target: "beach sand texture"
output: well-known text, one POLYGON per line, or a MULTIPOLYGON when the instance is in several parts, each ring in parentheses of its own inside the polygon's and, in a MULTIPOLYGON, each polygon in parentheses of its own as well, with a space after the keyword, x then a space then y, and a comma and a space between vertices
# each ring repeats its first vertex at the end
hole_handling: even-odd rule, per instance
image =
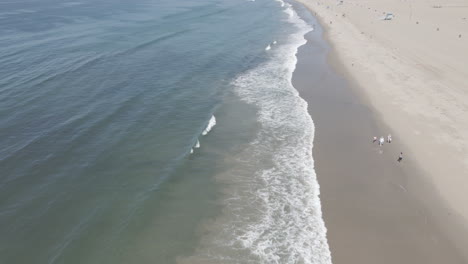
MULTIPOLYGON (((432 185, 431 190, 441 197, 448 210, 434 210, 434 216, 447 230, 459 249, 463 250, 467 246, 468 200, 467 188, 468 184, 468 1, 428 1, 374 0, 334 1, 298 0, 305 5, 319 18, 326 29, 326 36, 334 48, 333 52, 347 77, 358 86, 358 90, 384 123, 392 130, 393 139, 404 145, 406 157, 410 157, 423 170, 422 177, 432 185), (382 20, 386 13, 392 13, 395 17, 391 20, 382 20)), ((418 199, 423 200, 429 208, 432 201, 421 194, 418 199)))

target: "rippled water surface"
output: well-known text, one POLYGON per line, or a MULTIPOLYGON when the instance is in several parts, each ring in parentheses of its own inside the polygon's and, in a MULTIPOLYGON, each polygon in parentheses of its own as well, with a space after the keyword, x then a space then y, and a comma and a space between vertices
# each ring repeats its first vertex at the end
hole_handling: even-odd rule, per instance
POLYGON ((143 0, 127 1, 111 0, 79 1, 35 0, 13 1, 0 0, 0 263, 328 263, 329 254, 325 239, 311 152, 313 135, 313 123, 307 113, 305 104, 290 84, 297 48, 305 42, 303 35, 313 29, 300 19, 288 3, 271 0, 205 0, 195 1, 143 0))

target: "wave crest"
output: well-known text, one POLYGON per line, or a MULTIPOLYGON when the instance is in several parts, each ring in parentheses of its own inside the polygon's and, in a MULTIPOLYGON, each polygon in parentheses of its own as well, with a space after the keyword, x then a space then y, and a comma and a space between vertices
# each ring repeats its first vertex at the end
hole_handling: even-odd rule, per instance
POLYGON ((331 257, 326 237, 326 230, 322 215, 319 194, 319 187, 314 169, 314 161, 312 155, 314 128, 313 120, 308 113, 307 104, 293 87, 291 82, 297 61, 296 54, 299 47, 307 42, 303 36, 313 29, 298 17, 290 5, 283 11, 288 14, 287 19, 297 27, 296 33, 292 34, 283 44, 275 46, 268 61, 240 75, 232 82, 235 92, 241 100, 257 108, 257 120, 261 128, 252 142, 242 147, 242 151, 229 158, 233 167, 217 176, 217 180, 225 184, 222 215, 211 223, 209 228, 211 235, 203 241, 204 246, 196 251, 196 255, 180 261, 184 263, 287 263, 331 264, 331 257))
POLYGON ((205 129, 202 133, 202 135, 207 135, 216 124, 216 119, 214 115, 213 114, 209 121, 206 128, 205 129))

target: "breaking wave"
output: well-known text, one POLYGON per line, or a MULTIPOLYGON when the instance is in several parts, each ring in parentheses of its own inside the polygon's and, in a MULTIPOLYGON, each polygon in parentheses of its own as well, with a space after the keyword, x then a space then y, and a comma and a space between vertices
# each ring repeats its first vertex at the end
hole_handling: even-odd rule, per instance
POLYGON ((205 129, 202 133, 202 135, 207 135, 216 124, 216 119, 214 115, 213 114, 209 121, 206 128, 205 129))
POLYGON ((209 225, 211 236, 203 241, 204 246, 198 250, 194 256, 180 261, 184 263, 288 263, 331 264, 331 256, 326 237, 326 228, 323 220, 319 195, 320 191, 315 172, 312 152, 314 133, 313 121, 307 110, 307 104, 298 94, 291 82, 297 61, 296 54, 299 47, 307 42, 303 36, 313 29, 296 15, 290 5, 285 10, 288 15, 288 21, 294 24, 297 29, 284 44, 278 45, 272 52, 270 60, 238 76, 232 83, 236 94, 245 102, 257 108, 257 121, 261 127, 256 136, 240 153, 232 157, 233 168, 217 177, 225 185, 222 216, 209 225))

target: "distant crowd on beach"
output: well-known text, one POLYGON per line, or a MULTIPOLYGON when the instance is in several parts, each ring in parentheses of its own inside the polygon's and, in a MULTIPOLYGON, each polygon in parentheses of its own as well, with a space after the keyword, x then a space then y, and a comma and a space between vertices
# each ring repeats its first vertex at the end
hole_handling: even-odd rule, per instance
MULTIPOLYGON (((378 142, 379 147, 380 146, 383 146, 385 142, 385 140, 383 136, 381 136, 378 140, 376 136, 374 136, 373 139, 373 143, 378 142)), ((399 162, 401 162, 403 158, 403 152, 400 152, 399 156, 397 160, 399 162)), ((392 141, 392 137, 390 133, 387 137, 387 143, 391 143, 392 141)))

